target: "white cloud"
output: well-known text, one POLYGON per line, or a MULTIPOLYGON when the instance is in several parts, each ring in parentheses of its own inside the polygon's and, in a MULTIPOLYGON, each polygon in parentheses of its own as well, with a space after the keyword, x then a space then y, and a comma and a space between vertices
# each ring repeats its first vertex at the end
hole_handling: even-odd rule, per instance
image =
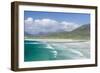
POLYGON ((63 22, 60 23, 64 26, 62 26, 63 28, 63 30, 67 31, 71 31, 79 27, 80 25, 75 23, 63 21, 63 22))
POLYGON ((34 19, 30 17, 26 19, 25 22, 25 32, 26 32, 30 34, 45 34, 51 32, 56 32, 67 31, 71 31, 79 27, 80 25, 70 22, 65 21, 61 21, 61 22, 51 19, 44 18, 42 19, 34 19))
POLYGON ((30 17, 25 20, 25 24, 33 24, 33 18, 30 17))

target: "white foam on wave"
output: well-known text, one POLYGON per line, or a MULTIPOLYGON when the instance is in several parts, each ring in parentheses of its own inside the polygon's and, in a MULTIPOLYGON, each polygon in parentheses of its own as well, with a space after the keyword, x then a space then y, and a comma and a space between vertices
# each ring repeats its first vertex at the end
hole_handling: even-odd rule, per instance
POLYGON ((54 50, 56 49, 52 47, 53 46, 47 45, 46 48, 54 50))
POLYGON ((83 53, 80 52, 80 51, 72 49, 69 50, 74 54, 78 55, 79 56, 84 56, 83 53))
POLYGON ((28 43, 30 42, 24 44, 40 44, 38 43, 33 42, 35 43, 28 43))
POLYGON ((56 58, 57 56, 57 51, 52 51, 53 56, 56 58))

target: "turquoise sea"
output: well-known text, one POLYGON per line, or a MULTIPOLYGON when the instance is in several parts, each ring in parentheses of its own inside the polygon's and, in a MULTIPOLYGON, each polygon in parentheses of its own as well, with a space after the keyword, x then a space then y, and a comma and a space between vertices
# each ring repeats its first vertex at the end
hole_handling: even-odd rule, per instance
POLYGON ((90 58, 90 43, 89 41, 85 41, 71 42, 45 42, 29 40, 25 40, 24 43, 24 60, 25 62, 32 61, 39 61, 54 60, 68 60, 81 59, 85 59, 90 58))

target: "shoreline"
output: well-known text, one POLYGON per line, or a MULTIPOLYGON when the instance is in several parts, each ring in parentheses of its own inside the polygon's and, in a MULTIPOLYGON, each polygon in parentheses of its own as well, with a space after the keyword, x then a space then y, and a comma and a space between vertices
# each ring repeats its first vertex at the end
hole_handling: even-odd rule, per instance
POLYGON ((79 40, 67 39, 23 39, 27 41, 29 40, 30 41, 37 41, 50 42, 86 42, 91 40, 79 40))

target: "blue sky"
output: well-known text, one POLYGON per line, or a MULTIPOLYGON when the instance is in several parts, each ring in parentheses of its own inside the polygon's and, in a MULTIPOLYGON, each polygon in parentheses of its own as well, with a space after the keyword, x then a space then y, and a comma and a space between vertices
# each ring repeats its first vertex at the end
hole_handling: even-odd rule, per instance
POLYGON ((30 11, 25 11, 24 13, 25 31, 26 32, 30 34, 36 35, 37 34, 41 34, 41 33, 43 34, 55 32, 59 32, 64 31, 68 32, 72 31, 81 26, 85 24, 89 24, 90 22, 90 15, 88 14, 84 14, 80 13, 82 14, 76 13, 68 13, 54 12, 44 12, 30 11))
POLYGON ((39 19, 46 18, 55 20, 59 21, 63 21, 72 22, 79 24, 86 24, 90 23, 90 14, 76 13, 68 13, 54 12, 46 12, 32 11, 24 11, 24 18, 27 19, 28 17, 32 17, 34 19, 39 19))

